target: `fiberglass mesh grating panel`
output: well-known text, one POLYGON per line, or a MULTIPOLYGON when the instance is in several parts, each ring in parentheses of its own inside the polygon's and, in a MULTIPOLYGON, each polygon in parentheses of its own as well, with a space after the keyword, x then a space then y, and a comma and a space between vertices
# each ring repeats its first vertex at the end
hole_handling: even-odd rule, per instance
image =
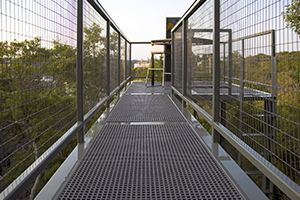
POLYGON ((162 87, 161 82, 155 82, 154 87, 153 85, 152 87, 150 82, 148 82, 148 86, 146 89, 144 82, 132 82, 132 83, 126 92, 127 93, 167 93, 167 94, 171 93, 171 83, 169 82, 165 82, 165 84, 164 88, 162 87))
POLYGON ((179 124, 181 125, 105 125, 98 135, 77 169, 62 193, 60 197, 61 200, 65 199, 208 199, 242 199, 241 195, 218 164, 210 153, 188 125, 179 124))
POLYGON ((121 99, 108 118, 106 122, 184 122, 186 121, 179 111, 178 111, 176 107, 167 95, 124 95, 121 99))

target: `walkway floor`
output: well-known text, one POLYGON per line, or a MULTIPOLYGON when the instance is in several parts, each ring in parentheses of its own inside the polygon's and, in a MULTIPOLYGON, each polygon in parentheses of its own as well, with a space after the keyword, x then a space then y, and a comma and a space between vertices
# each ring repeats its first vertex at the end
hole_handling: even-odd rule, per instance
POLYGON ((177 108, 168 94, 171 90, 156 86, 146 88, 142 82, 134 82, 128 89, 111 113, 104 126, 98 134, 60 196, 60 199, 243 199, 241 194, 220 165, 177 108))

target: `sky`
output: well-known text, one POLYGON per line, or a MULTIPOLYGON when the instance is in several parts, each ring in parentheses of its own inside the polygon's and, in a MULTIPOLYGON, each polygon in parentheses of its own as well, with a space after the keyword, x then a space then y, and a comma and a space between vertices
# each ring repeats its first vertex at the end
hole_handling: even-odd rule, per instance
MULTIPOLYGON (((166 17, 181 17, 188 9, 192 5, 195 0, 126 0, 98 0, 99 2, 128 39, 131 42, 146 41, 150 41, 156 39, 164 39, 166 32, 166 17)), ((150 45, 132 45, 132 59, 145 59, 150 58, 150 45)))

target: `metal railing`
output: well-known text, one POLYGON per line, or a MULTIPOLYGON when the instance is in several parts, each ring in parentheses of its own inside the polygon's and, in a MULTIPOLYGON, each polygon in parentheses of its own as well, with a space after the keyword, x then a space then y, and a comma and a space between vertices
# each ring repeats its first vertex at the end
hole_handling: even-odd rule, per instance
POLYGON ((273 192, 274 184, 286 195, 292 199, 300 199, 300 190, 299 183, 300 179, 299 132, 300 128, 299 83, 299 36, 286 26, 283 17, 287 3, 282 1, 257 1, 221 0, 199 0, 193 5, 172 30, 172 68, 173 72, 172 83, 173 92, 181 98, 184 106, 188 104, 198 117, 211 128, 213 142, 219 142, 228 150, 239 165, 249 174, 260 174, 251 177, 271 199, 275 194, 273 192))
MULTIPOLYGON (((64 0, 43 2, 35 1, 23 1, 18 3, 8 0, 0 2, 1 13, 0 74, 1 87, 0 94, 1 133, 0 138, 0 199, 15 199, 19 196, 32 198, 51 175, 44 173, 43 169, 54 172, 76 144, 75 134, 79 145, 83 143, 85 132, 114 96, 124 86, 131 76, 131 43, 96 0, 64 0)), ((211 129, 213 142, 220 142, 242 168, 250 174, 260 174, 252 178, 271 199, 274 195, 273 190, 275 185, 287 196, 292 199, 300 199, 299 183, 300 179, 299 132, 300 128, 299 85, 299 36, 286 26, 283 19, 286 1, 274 1, 206 0, 198 0, 190 8, 172 30, 172 92, 182 99, 183 105, 194 110, 197 117, 211 129)))
POLYGON ((85 133, 103 111, 110 101, 126 83, 130 77, 131 44, 102 7, 96 0, 64 0, 43 2, 35 1, 26 1, 18 2, 6 0, 1 2, 1 7, 0 78, 1 85, 0 92, 1 135, 0 140, 0 199, 33 198, 47 181, 76 145, 76 134, 78 143, 83 143, 85 133))

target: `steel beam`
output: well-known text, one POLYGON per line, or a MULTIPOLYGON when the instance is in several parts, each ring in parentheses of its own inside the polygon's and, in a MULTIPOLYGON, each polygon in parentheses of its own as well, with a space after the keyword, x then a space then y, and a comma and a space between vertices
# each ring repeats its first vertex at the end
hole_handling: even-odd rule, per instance
MULTIPOLYGON (((106 81, 107 87, 107 95, 111 94, 110 93, 110 26, 111 28, 110 24, 110 20, 109 22, 108 20, 106 25, 107 27, 106 31, 107 29, 106 36, 106 44, 107 42, 106 49, 106 73, 107 83, 106 81)), ((107 104, 107 108, 111 107, 110 106, 110 102, 108 100, 107 104)))
MULTIPOLYGON (((187 19, 182 21, 183 25, 182 23, 182 93, 185 97, 187 94, 187 26, 188 22, 187 19)), ((186 103, 183 101, 182 100, 182 105, 185 109, 186 106, 186 103)))
MULTIPOLYGON (((77 54, 77 120, 79 124, 83 122, 84 118, 84 91, 83 70, 83 0, 78 0, 77 3, 77 54)), ((77 142, 80 143, 84 143, 85 126, 78 133, 77 138, 77 142)))
MULTIPOLYGON (((213 100, 212 104, 213 104, 212 112, 212 116, 213 122, 219 122, 219 113, 220 107, 219 109, 220 97, 220 4, 219 0, 214 0, 214 16, 213 37, 213 100)), ((212 128, 212 137, 213 143, 218 142, 219 142, 220 136, 216 129, 212 128)))

